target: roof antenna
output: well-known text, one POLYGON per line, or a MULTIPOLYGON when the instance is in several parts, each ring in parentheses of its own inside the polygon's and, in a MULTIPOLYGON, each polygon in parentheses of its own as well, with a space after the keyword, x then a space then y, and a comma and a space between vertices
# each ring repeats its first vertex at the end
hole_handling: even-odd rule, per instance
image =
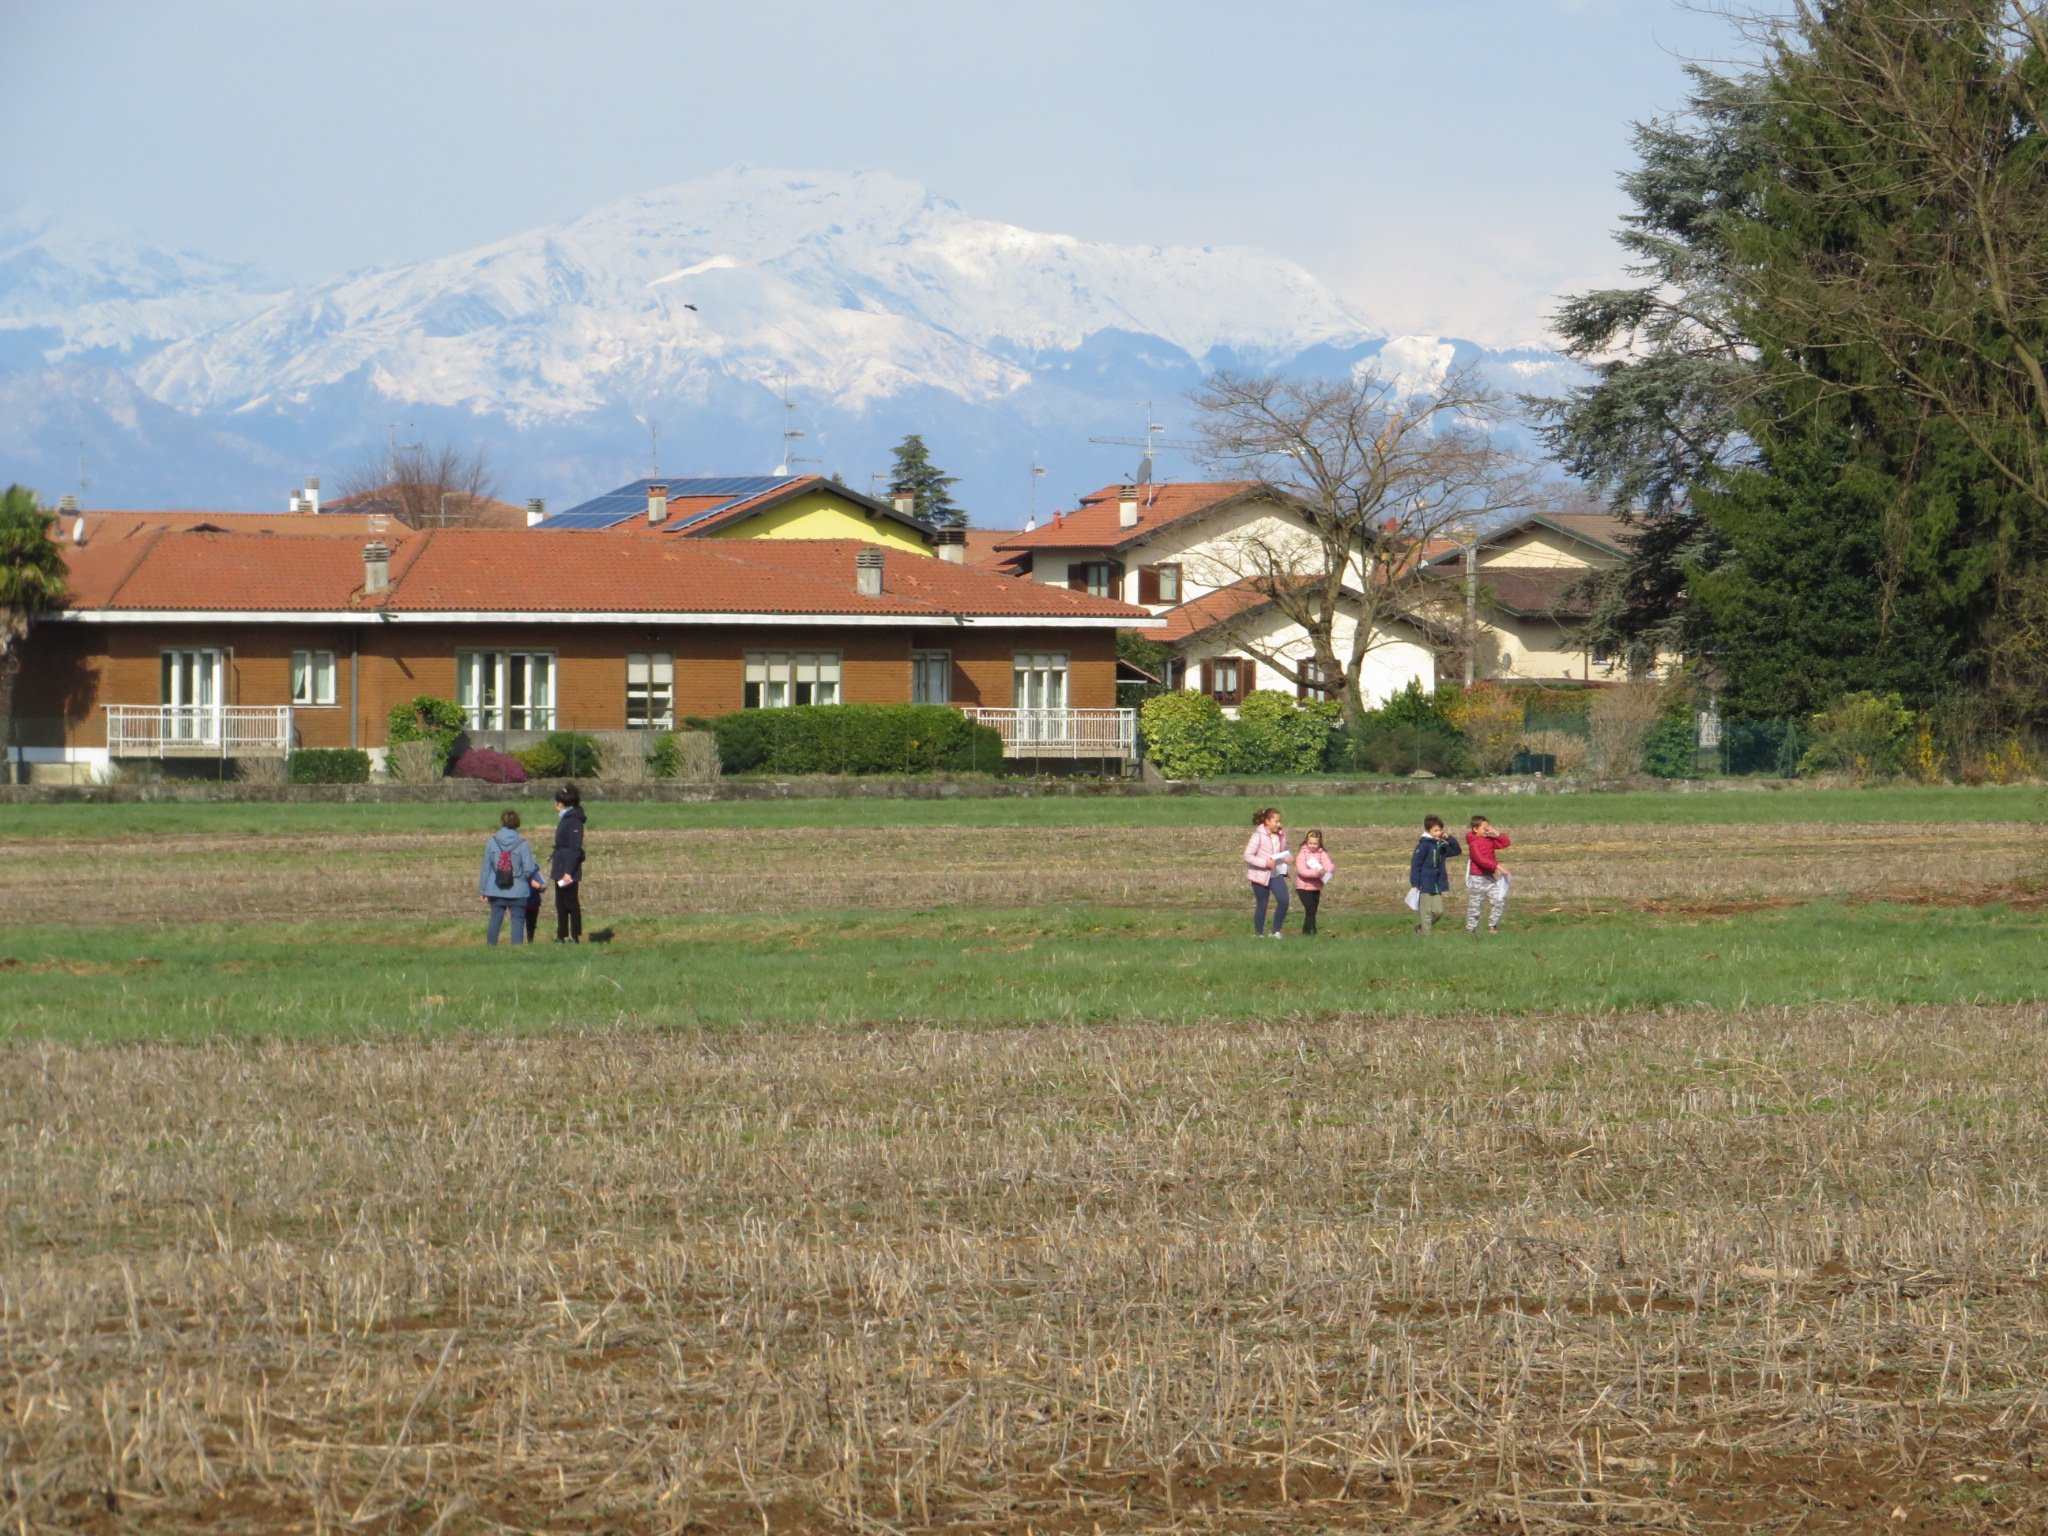
POLYGON ((1046 467, 1036 461, 1038 456, 1034 453, 1030 471, 1030 511, 1029 526, 1035 528, 1036 524, 1036 494, 1038 481, 1048 473, 1046 467))
POLYGON ((652 446, 651 450, 652 476, 657 480, 662 476, 659 464, 659 444, 658 421, 650 417, 649 424, 652 446))
MULTIPOLYGON (((785 414, 785 428, 782 433, 783 447, 782 460, 773 472, 776 477, 789 477, 792 473, 792 466, 799 463, 821 464, 822 460, 795 454, 794 445, 804 439, 805 433, 793 425, 793 414, 785 414)), ((793 413, 797 407, 790 397, 788 375, 783 375, 781 402, 786 413, 793 413)))

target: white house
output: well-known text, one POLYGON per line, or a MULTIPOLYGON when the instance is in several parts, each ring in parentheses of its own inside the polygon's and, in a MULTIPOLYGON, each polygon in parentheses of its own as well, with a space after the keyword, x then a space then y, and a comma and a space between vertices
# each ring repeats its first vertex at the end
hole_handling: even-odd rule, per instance
MULTIPOLYGON (((1318 697, 1336 692, 1312 678, 1313 649, 1307 632, 1266 595, 1274 569, 1312 569, 1320 557, 1316 540, 1297 515, 1253 483, 1208 482, 1110 486, 1082 499, 1079 507, 1006 539, 996 547, 1008 570, 1037 580, 1143 606, 1167 619, 1166 629, 1153 635, 1175 649, 1166 680, 1172 686, 1208 692, 1228 707, 1262 685, 1318 697), (1291 681, 1276 662, 1297 674, 1291 681)), ((1438 645, 1420 620, 1383 622, 1367 651, 1362 684, 1367 705, 1382 701, 1418 679, 1426 691, 1436 687, 1438 645)), ((1334 637, 1339 658, 1348 657, 1360 623, 1356 610, 1337 615, 1334 637)), ((1353 590, 1364 587, 1363 560, 1350 576, 1353 590)))

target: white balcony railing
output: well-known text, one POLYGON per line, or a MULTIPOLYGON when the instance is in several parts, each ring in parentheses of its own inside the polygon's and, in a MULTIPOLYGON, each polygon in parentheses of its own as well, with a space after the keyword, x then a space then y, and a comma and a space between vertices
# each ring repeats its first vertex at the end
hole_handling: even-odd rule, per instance
POLYGON ((288 706, 173 706, 107 705, 107 746, 111 757, 153 757, 216 756, 227 758, 288 755, 292 745, 292 709, 288 706))
POLYGON ((972 720, 995 728, 1002 736, 1005 757, 1135 758, 1137 747, 1136 711, 1128 709, 1007 709, 966 706, 962 711, 972 720))

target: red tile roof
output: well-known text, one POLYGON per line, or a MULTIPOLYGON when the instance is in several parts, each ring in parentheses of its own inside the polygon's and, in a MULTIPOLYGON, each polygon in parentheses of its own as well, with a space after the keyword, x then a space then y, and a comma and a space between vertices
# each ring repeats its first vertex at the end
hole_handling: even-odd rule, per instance
POLYGON ((387 592, 364 596, 362 546, 336 539, 158 531, 141 538, 88 545, 73 551, 70 610, 273 612, 740 614, 925 618, 1078 619, 1130 624, 1150 618, 1144 610, 1070 590, 975 569, 904 551, 883 551, 883 589, 880 597, 862 597, 856 590, 855 555, 867 546, 855 541, 671 541, 656 548, 635 540, 582 540, 572 551, 548 552, 525 530, 441 530, 418 533, 395 548, 387 592))
POLYGON ((1213 591, 1170 610, 1162 615, 1166 622, 1166 628, 1148 637, 1166 644, 1177 644, 1229 620, 1267 606, 1272 600, 1269 595, 1256 589, 1248 580, 1213 591))
POLYGON ((1085 548, 1120 549, 1142 542, 1167 526, 1215 508, 1256 488, 1253 482, 1159 483, 1139 488, 1139 522, 1133 529, 1120 527, 1120 487, 1112 485, 1083 498, 1078 510, 1057 514, 1036 529, 1014 535, 998 547, 1009 552, 1048 548, 1085 548))
MULTIPOLYGON (((367 539, 371 534, 371 514, 327 511, 319 514, 230 512, 188 509, 163 511, 97 510, 59 514, 56 532, 69 549, 76 524, 84 522, 87 548, 113 540, 127 540, 157 532, 186 532, 210 528, 241 535, 280 535, 299 538, 367 539)), ((412 534, 413 530, 388 517, 381 536, 393 543, 412 534)))

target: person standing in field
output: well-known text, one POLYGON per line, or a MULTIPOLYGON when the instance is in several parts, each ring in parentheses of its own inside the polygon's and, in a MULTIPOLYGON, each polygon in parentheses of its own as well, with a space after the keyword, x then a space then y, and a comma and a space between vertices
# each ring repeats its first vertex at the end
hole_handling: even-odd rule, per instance
POLYGON ((1325 884, 1335 871, 1334 861, 1323 846, 1323 835, 1319 829, 1312 829, 1305 835, 1304 844, 1295 861, 1295 892, 1303 908, 1302 937, 1316 936, 1319 902, 1325 884))
POLYGON ((1432 814, 1425 817, 1423 834, 1411 856, 1410 883, 1416 899, 1414 904, 1418 919, 1416 932, 1428 935, 1445 913, 1445 898, 1450 889, 1450 865, 1462 852, 1457 840, 1448 833, 1441 817, 1432 814))
POLYGON ((1467 842, 1468 858, 1466 932, 1477 935, 1483 907, 1490 907, 1487 930, 1490 935, 1499 931, 1510 886, 1508 874, 1499 866, 1498 853, 1511 845, 1508 835, 1496 830, 1484 815, 1471 818, 1467 842))
POLYGON ((1290 857, 1281 815, 1277 809, 1267 808, 1257 814, 1244 853, 1244 861, 1254 900, 1254 937, 1266 937, 1265 927, 1269 901, 1273 910, 1271 938, 1281 939, 1289 901, 1287 870, 1290 857))
POLYGON ((555 796, 557 822, 551 855, 550 878, 554 886, 557 932, 554 941, 580 943, 582 930, 581 894, 585 856, 584 844, 585 814, 580 805, 580 793, 575 783, 561 785, 555 796))
POLYGON ((529 844, 519 831, 521 821, 517 810, 506 809, 501 816, 501 825, 485 843, 479 879, 479 895, 489 905, 486 945, 497 946, 501 925, 510 920, 512 946, 525 942, 525 907, 530 892, 540 889, 539 866, 529 844))

